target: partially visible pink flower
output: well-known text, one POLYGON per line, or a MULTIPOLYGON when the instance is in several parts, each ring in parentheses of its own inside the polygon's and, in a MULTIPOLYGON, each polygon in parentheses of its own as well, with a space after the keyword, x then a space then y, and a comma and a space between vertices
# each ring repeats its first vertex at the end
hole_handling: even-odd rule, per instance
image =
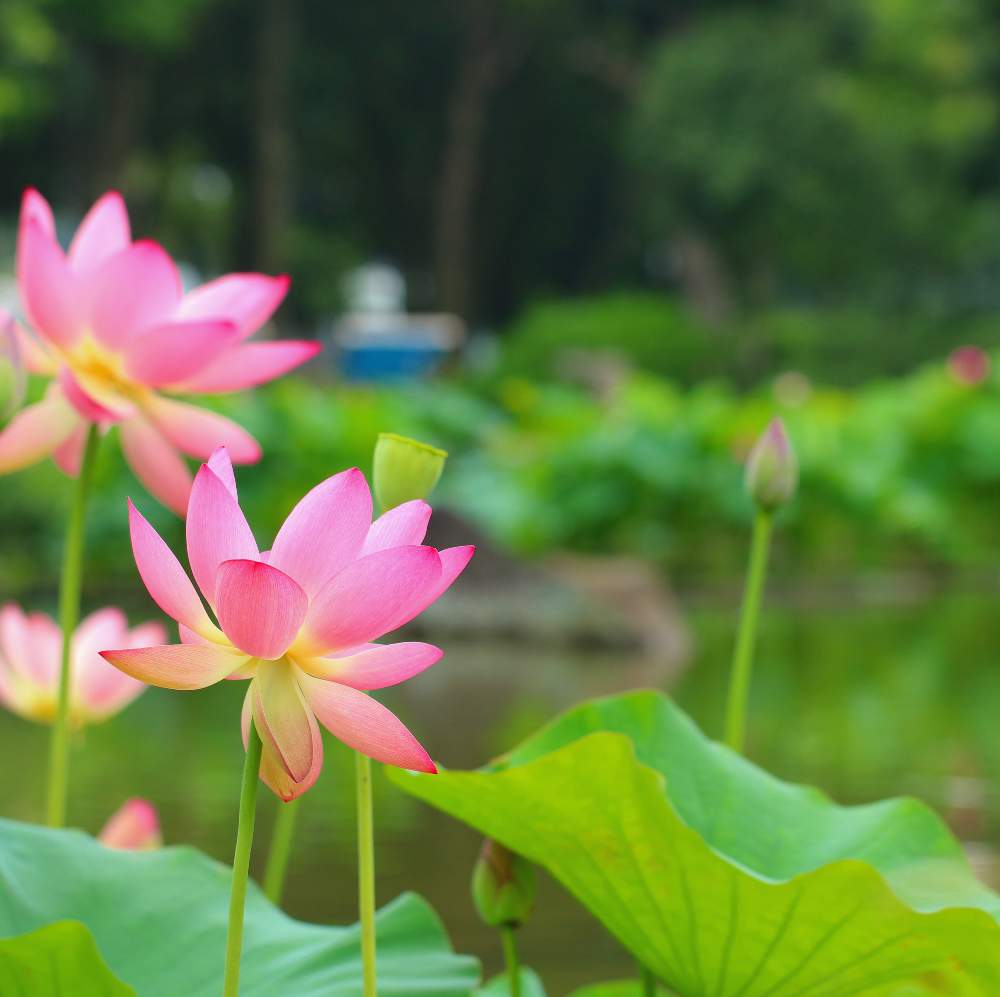
MULTIPOLYGON (((116 608, 106 608, 93 613, 82 621, 74 634, 71 645, 70 721, 75 727, 100 722, 117 713, 144 691, 146 685, 108 665, 97 652, 110 643, 139 647, 165 639, 165 629, 161 623, 147 623, 130 630, 124 613, 116 608)), ((49 723, 55 718, 58 699, 62 642, 60 629, 50 617, 42 613, 25 614, 17 604, 9 603, 0 608, 0 702, 14 713, 31 720, 49 723)))
POLYGON ((981 348, 973 345, 966 345, 956 349, 950 354, 948 364, 953 377, 962 384, 969 386, 975 386, 982 382, 988 377, 990 370, 990 358, 987 352, 981 348))
POLYGON ((51 455, 64 472, 78 474, 88 424, 118 425, 124 454, 138 477, 160 501, 183 516, 193 476, 181 454, 205 461, 220 442, 228 446, 236 463, 253 463, 260 458, 260 446, 242 427, 222 416, 167 396, 235 391, 270 381, 313 357, 321 346, 313 341, 246 342, 270 317, 287 293, 289 278, 250 273, 229 274, 184 294, 176 266, 164 249, 149 240, 132 241, 126 207, 118 192, 101 196, 81 223, 66 254, 57 242, 51 207, 37 191, 28 189, 22 202, 17 251, 17 278, 24 312, 33 334, 18 330, 27 369, 53 378, 45 398, 22 411, 0 435, 0 472, 13 471, 51 455))
POLYGON ((153 850, 162 846, 162 838, 158 816, 156 809, 149 801, 139 798, 130 798, 110 817, 98 835, 98 840, 107 847, 124 850, 153 850))
POLYGON ((422 543, 432 509, 420 499, 404 503, 372 522, 372 499, 365 477, 355 468, 336 475, 315 486, 289 514, 269 550, 261 552, 239 506, 233 469, 224 447, 196 475, 187 512, 187 550, 192 573, 220 625, 213 623, 183 568, 161 538, 130 502, 131 539, 138 570, 153 600, 180 625, 181 644, 103 651, 104 657, 125 672, 149 684, 180 690, 201 689, 226 678, 251 680, 242 711, 245 744, 251 717, 263 741, 262 779, 285 801, 302 794, 316 781, 322 765, 322 745, 317 720, 347 745, 377 760, 408 769, 437 771, 426 751, 392 713, 365 692, 398 684, 439 661, 442 651, 420 642, 372 643, 416 617, 450 586, 474 554, 471 545, 439 551, 422 543))

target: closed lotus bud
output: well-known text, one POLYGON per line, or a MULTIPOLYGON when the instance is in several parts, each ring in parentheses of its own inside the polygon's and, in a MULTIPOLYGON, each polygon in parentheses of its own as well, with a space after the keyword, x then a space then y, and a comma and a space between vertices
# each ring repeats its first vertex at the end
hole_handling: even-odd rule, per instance
POLYGON ((798 480, 798 464, 782 421, 776 417, 769 424, 752 449, 747 462, 745 479, 748 492, 758 507, 765 512, 773 512, 788 502, 794 495, 798 480))
POLYGON ((447 452, 415 440, 392 433, 381 433, 378 438, 374 452, 373 475, 375 494, 382 511, 387 511, 405 502, 417 499, 426 499, 435 487, 441 475, 447 456, 447 452))
POLYGON ((107 847, 124 850, 152 850, 163 846, 157 812, 154 806, 146 800, 138 798, 130 798, 107 821, 98 836, 98 840, 107 847))
POLYGON ((525 922, 533 909, 536 889, 534 867, 530 862, 492 839, 486 839, 482 848, 474 870, 472 881, 472 896, 478 912, 484 922, 493 927, 517 927, 525 922))

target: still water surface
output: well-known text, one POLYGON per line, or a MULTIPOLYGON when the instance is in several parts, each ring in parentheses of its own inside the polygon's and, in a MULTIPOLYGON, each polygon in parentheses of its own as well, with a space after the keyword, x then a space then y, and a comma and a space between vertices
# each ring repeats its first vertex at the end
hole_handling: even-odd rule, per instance
MULTIPOLYGON (((784 778, 815 783, 845 803, 902 793, 919 794, 944 813, 964 838, 992 846, 1000 843, 1000 613, 995 596, 965 595, 901 607, 773 609, 764 622, 754 692, 748 754, 784 778)), ((168 842, 189 842, 225 862, 230 856, 242 757, 237 725, 244 684, 225 683, 204 692, 181 694, 152 689, 115 722, 87 731, 74 756, 71 822, 94 831, 125 796, 143 795, 158 804, 168 842)), ((642 684, 669 684, 654 664, 603 652, 442 641, 449 651, 439 666, 384 698, 420 736, 436 759, 453 768, 478 766, 577 700, 642 684)), ((380 903, 409 888, 424 894, 439 911, 458 950, 479 954, 489 973, 500 967, 496 939, 476 919, 468 895, 468 878, 479 843, 475 833, 404 796, 379 775, 376 780, 380 903)), ((346 752, 329 743, 323 778, 302 804, 297 850, 291 862, 286 905, 295 917, 340 923, 355 919, 352 764, 346 752)), ((536 916, 522 933, 523 958, 541 972, 553 996, 583 982, 625 975, 632 969, 628 956, 557 884, 543 879, 536 916)), ((731 610, 698 608, 688 611, 697 646, 692 664, 670 691, 712 736, 719 734, 731 633, 731 610)), ((32 821, 41 813, 46 730, 5 716, 0 722, 0 749, 8 762, 0 770, 0 797, 9 816, 32 821)), ((276 804, 264 793, 256 856, 263 856, 276 804)))

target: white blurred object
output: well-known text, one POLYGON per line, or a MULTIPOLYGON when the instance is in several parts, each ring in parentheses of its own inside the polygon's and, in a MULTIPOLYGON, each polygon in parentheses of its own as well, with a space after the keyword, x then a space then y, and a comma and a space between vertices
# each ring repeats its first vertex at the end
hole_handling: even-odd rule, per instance
POLYGON ((361 266, 348 273, 343 282, 344 291, 350 312, 365 313, 399 314, 405 311, 406 291, 405 279, 399 270, 390 265, 382 263, 370 263, 361 266))
POLYGON ((339 354, 342 373, 350 380, 369 381, 413 379, 430 374, 439 368, 446 358, 462 346, 466 327, 458 316, 441 313, 406 313, 406 280, 397 268, 383 263, 370 263, 351 271, 344 280, 344 290, 350 310, 335 324, 333 338, 339 354))

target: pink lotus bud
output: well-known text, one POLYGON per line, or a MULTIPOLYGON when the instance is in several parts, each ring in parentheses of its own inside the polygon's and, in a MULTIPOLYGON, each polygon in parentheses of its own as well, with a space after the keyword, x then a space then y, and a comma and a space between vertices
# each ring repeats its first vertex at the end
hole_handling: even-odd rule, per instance
POLYGON ((769 424, 752 449, 747 462, 745 478, 747 490, 758 507, 765 512, 773 512, 788 502, 794 496, 798 479, 798 468, 796 459, 782 421, 776 417, 769 424))
POLYGON ((98 840, 107 847, 125 850, 152 850, 163 846, 157 811, 153 805, 146 800, 138 798, 130 798, 110 817, 98 835, 98 840))
POLYGON ((972 345, 967 345, 955 349, 950 355, 948 363, 952 375, 959 383, 969 386, 978 385, 988 377, 990 370, 990 357, 982 348, 972 345))

